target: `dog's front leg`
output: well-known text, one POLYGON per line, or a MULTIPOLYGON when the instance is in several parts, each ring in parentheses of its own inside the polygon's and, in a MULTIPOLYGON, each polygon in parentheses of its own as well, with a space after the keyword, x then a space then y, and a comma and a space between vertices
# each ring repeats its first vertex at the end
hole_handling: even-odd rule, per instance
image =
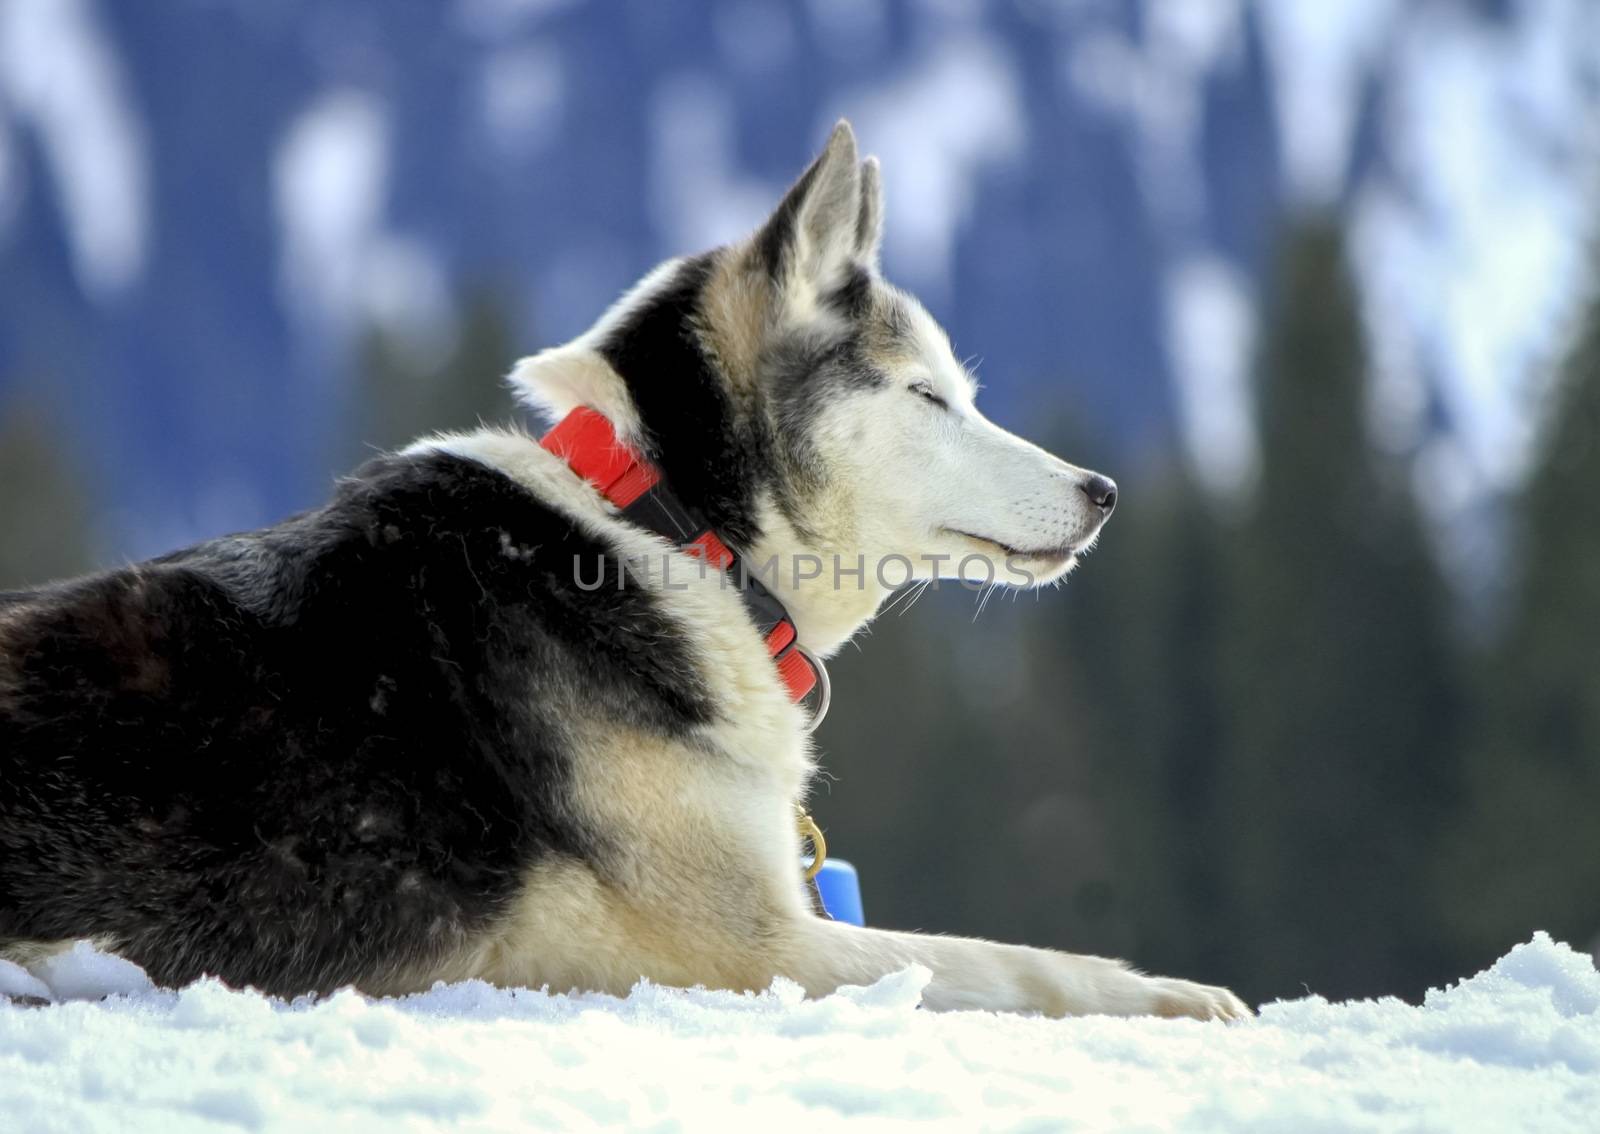
POLYGON ((786 972, 812 995, 825 995, 844 985, 867 984, 916 962, 934 974, 924 996, 924 1006, 936 1010, 971 1009, 1044 1013, 1053 1016, 1097 1014, 1232 1019, 1251 1015, 1250 1009, 1228 990, 1175 979, 1145 976, 1114 960, 962 938, 945 937, 862 928, 821 918, 808 918, 795 929, 796 954, 787 959, 786 972))

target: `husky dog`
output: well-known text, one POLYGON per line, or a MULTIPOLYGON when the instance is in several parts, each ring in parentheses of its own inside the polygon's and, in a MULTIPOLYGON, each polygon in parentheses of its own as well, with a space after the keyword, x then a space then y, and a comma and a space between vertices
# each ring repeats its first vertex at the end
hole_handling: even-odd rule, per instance
MULTIPOLYGON (((813 776, 805 707, 792 699, 740 591, 679 544, 632 520, 558 454, 516 429, 484 429, 428 439, 363 466, 321 509, 129 567, 0 598, 0 955, 25 960, 86 937, 174 985, 208 974, 283 996, 346 986, 389 995, 471 977, 503 985, 627 992, 638 980, 754 991, 783 975, 817 996, 919 963, 931 970, 929 1008, 1233 1018, 1250 1011, 1227 990, 1141 974, 1116 961, 995 943, 855 927, 816 914, 802 878, 795 812, 813 776), (623 570, 644 561, 674 570, 623 570)), ((1039 584, 1060 578, 1094 540, 1115 503, 1115 486, 997 428, 973 408, 974 386, 931 316, 877 271, 882 205, 878 168, 843 122, 762 228, 745 242, 659 266, 577 340, 520 362, 510 377, 521 398, 558 419, 582 407, 608 419, 619 445, 647 456, 681 502, 747 563, 779 565, 764 579, 812 655, 832 654, 904 580, 1004 571, 1039 584), (846 563, 847 575, 788 568, 800 560, 846 563)))

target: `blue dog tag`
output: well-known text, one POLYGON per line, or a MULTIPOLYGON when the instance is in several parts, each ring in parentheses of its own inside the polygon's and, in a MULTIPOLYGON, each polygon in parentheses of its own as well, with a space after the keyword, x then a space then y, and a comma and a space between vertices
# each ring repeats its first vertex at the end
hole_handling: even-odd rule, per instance
POLYGON ((858 873, 855 867, 846 860, 829 857, 823 863, 815 879, 816 884, 823 906, 834 920, 860 926, 865 924, 858 873))

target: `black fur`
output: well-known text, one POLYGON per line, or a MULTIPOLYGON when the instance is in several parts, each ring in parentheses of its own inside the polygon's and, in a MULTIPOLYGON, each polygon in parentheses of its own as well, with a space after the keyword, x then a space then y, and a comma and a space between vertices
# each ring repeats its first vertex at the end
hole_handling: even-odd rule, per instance
POLYGON ((866 319, 872 307, 873 293, 871 277, 865 268, 855 264, 842 285, 827 296, 826 302, 846 318, 858 322, 866 319))
MULTIPOLYGON (((873 277, 857 265, 841 286, 824 299, 856 329, 842 336, 802 329, 768 346, 757 382, 720 375, 699 339, 703 293, 721 254, 708 254, 685 261, 671 280, 628 315, 599 346, 600 353, 624 380, 647 433, 652 455, 679 498, 699 512, 734 546, 747 548, 760 534, 755 502, 761 489, 771 490, 777 504, 802 530, 806 492, 822 485, 822 471, 808 440, 820 409, 839 389, 878 389, 888 381, 868 359, 861 328, 874 312, 873 277), (746 404, 736 404, 729 388, 736 384, 750 390, 746 404)), ((795 190, 802 193, 808 182, 804 177, 795 190)), ((900 318, 891 302, 886 314, 900 318)), ((782 207, 771 224, 780 225, 782 207)))
POLYGON ((759 534, 756 501, 758 490, 771 480, 765 429, 757 414, 738 412, 725 381, 707 356, 698 338, 699 303, 715 262, 713 253, 685 261, 671 281, 618 325, 598 349, 624 380, 649 437, 651 454, 679 498, 697 510, 733 545, 747 548, 759 534))
POLYGON ((669 616, 639 587, 579 589, 596 578, 601 553, 614 581, 617 559, 563 516, 499 473, 460 458, 383 457, 358 472, 326 507, 258 532, 221 539, 151 562, 0 601, 0 939, 102 938, 161 982, 178 983, 208 973, 284 995, 364 982, 438 955, 496 918, 532 863, 553 855, 604 865, 604 842, 572 813, 571 758, 561 723, 580 690, 587 709, 679 736, 715 711, 669 616))

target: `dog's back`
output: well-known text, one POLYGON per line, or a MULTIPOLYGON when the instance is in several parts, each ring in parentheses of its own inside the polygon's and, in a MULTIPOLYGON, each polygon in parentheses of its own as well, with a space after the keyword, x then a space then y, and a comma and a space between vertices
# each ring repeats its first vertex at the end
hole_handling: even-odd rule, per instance
MULTIPOLYGON (((569 755, 540 704, 561 700, 562 673, 586 675, 600 694, 637 671, 607 663, 607 631, 651 630, 654 616, 631 590, 575 596, 572 575, 553 566, 602 551, 523 488, 474 463, 439 455, 374 461, 326 507, 261 532, 223 538, 160 560, 5 598, 0 609, 0 945, 97 937, 169 983, 208 973, 273 991, 295 992, 383 980, 455 947, 495 916, 533 863, 550 854, 583 857, 587 840, 564 804, 569 755), (505 547, 541 547, 553 568, 531 574, 505 547)), ((663 724, 696 711, 683 697, 630 682, 616 701, 663 724)))

